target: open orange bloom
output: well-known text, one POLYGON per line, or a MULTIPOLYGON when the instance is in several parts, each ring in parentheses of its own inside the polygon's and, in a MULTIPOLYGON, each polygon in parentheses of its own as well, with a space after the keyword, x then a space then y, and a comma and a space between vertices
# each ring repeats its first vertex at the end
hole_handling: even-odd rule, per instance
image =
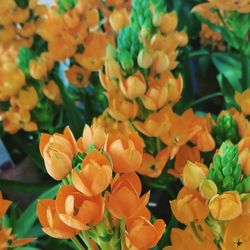
POLYGON ((142 188, 140 180, 138 176, 134 173, 128 173, 130 174, 125 174, 119 177, 117 174, 111 185, 111 193, 106 193, 106 201, 107 207, 112 215, 116 218, 120 219, 124 219, 132 217, 137 214, 144 209, 149 199, 150 193, 148 192, 141 197, 140 196, 142 188))
POLYGON ((12 229, 10 228, 6 230, 6 229, 3 222, 1 227, 2 227, 0 231, 0 249, 3 250, 7 250, 10 248, 17 248, 21 246, 25 245, 35 240, 37 238, 27 238, 17 239, 15 234, 12 234, 12 229))
POLYGON ((80 67, 76 65, 73 65, 70 69, 66 71, 66 75, 68 79, 69 82, 74 85, 78 87, 83 87, 87 85, 89 80, 90 74, 91 72, 88 70, 84 68, 80 67))
POLYGON ((246 250, 250 249, 250 234, 249 230, 250 226, 250 218, 249 213, 248 215, 240 216, 230 221, 229 222, 226 226, 225 233, 223 239, 223 243, 221 244, 222 250, 246 250))
POLYGON ((2 192, 0 192, 0 218, 2 218, 4 214, 5 214, 12 202, 8 200, 3 199, 2 192))
POLYGON ((125 97, 126 97, 132 100, 138 97, 143 95, 145 93, 147 85, 146 84, 144 77, 139 70, 136 73, 130 76, 126 79, 120 79, 120 88, 125 97))
POLYGON ((104 63, 105 53, 106 46, 109 44, 113 44, 114 43, 112 39, 113 38, 108 37, 107 34, 99 32, 100 33, 97 33, 89 34, 84 43, 85 51, 81 54, 77 54, 75 57, 76 61, 82 66, 90 71, 97 71, 101 68, 104 63))
POLYGON ((174 169, 169 169, 168 172, 169 173, 177 177, 182 176, 183 170, 188 160, 192 162, 202 162, 202 161, 198 147, 194 146, 195 147, 191 147, 187 145, 182 145, 184 146, 181 146, 175 157, 174 169))
POLYGON ((175 228, 171 230, 171 238, 172 246, 168 246, 162 249, 165 250, 202 250, 216 250, 218 249, 213 240, 209 240, 199 241, 193 233, 188 230, 183 230, 175 228))
POLYGON ((180 191, 178 195, 176 200, 170 201, 171 208, 173 213, 177 219, 179 221, 187 225, 191 222, 199 222, 203 220, 209 215, 209 211, 206 204, 206 200, 202 198, 199 192, 195 190, 185 187, 183 187, 180 191))
POLYGON ((91 144, 95 146, 95 148, 99 149, 103 147, 105 143, 106 139, 106 134, 103 127, 93 122, 90 128, 87 124, 85 124, 83 131, 82 137, 79 138, 77 142, 77 144, 81 152, 83 152, 87 151, 91 144))
POLYGON ((154 178, 158 177, 162 172, 162 171, 166 164, 169 158, 169 153, 168 148, 166 148, 162 150, 158 152, 158 153, 155 158, 151 155, 147 153, 144 153, 143 156, 142 163, 139 169, 137 170, 136 170, 139 174, 148 176, 154 178))
POLYGON ((149 137, 160 137, 165 136, 168 132, 171 126, 170 116, 172 112, 172 110, 168 107, 164 107, 164 108, 157 112, 149 115, 144 122, 138 121, 134 121, 133 123, 138 130, 145 135, 149 137))
POLYGON ((40 222, 42 226, 42 230, 47 234, 52 237, 60 239, 64 239, 73 238, 76 233, 77 235, 78 231, 77 230, 70 227, 63 223, 59 216, 58 212, 56 210, 56 201, 51 199, 44 199, 38 201, 37 211, 37 215, 40 222))
POLYGON ((61 220, 68 226, 77 230, 88 230, 90 226, 96 226, 102 220, 104 211, 104 201, 101 195, 89 198, 81 193, 73 186, 67 185, 62 186, 58 192, 55 203, 57 212, 61 220))
MULTIPOLYGON (((150 221, 150 218, 146 218, 141 216, 139 217, 129 219, 126 223, 127 233, 127 237, 130 243, 134 247, 139 250, 150 249, 156 246, 156 245, 162 236, 166 225, 162 219, 157 219, 153 225, 150 221)), ((130 249, 130 246, 128 246, 128 249, 130 249)))
POLYGON ((238 105, 240 106, 241 110, 244 115, 250 115, 250 89, 245 90, 243 93, 236 92, 235 96, 235 100, 238 105))
POLYGON ((122 93, 118 93, 115 95, 114 96, 111 92, 109 95, 108 93, 108 100, 109 106, 107 110, 110 116, 119 121, 123 121, 124 122, 129 120, 135 118, 139 110, 138 106, 136 101, 131 101, 127 100, 123 97, 122 93))
POLYGON ((42 133, 39 146, 41 155, 44 159, 46 169, 49 175, 55 179, 60 180, 66 177, 71 170, 72 166, 72 161, 74 157, 78 151, 75 139, 69 127, 66 127, 63 134, 56 133, 52 136, 48 134, 42 133))
POLYGON ((85 195, 89 197, 95 196, 101 194, 109 185, 111 181, 112 177, 112 168, 109 161, 105 155, 98 151, 95 150, 91 152, 84 158, 80 172, 75 169, 72 170, 72 181, 77 190, 81 191, 85 195))
POLYGON ((241 202, 239 193, 235 191, 230 191, 228 192, 224 192, 223 194, 215 196, 215 197, 210 200, 209 205, 209 209, 213 217, 217 220, 231 220, 237 217, 242 214, 242 204, 241 202))
POLYGON ((140 136, 136 133, 134 132, 127 136, 125 136, 121 134, 113 135, 115 134, 109 134, 108 137, 106 145, 106 150, 109 154, 112 160, 114 172, 117 173, 127 173, 135 171, 139 168, 142 162, 142 158, 144 143, 140 136))
POLYGON ((162 136, 161 135, 161 140, 167 145, 169 146, 170 150, 170 158, 172 159, 176 154, 181 146, 185 145, 189 140, 191 140, 196 133, 201 130, 201 126, 197 123, 197 117, 196 117, 191 109, 190 109, 186 111, 180 116, 172 112, 170 119, 170 123, 171 125, 166 135, 162 136))

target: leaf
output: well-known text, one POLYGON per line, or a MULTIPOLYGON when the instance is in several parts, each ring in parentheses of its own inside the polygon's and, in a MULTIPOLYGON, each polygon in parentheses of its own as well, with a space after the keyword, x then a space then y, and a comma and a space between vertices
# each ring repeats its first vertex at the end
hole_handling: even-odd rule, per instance
POLYGON ((5 191, 15 191, 22 192, 34 195, 38 195, 42 193, 46 190, 52 186, 50 184, 38 183, 26 183, 18 181, 0 179, 0 190, 5 191))
MULTIPOLYGON (((18 233, 18 237, 23 237, 28 236, 28 235, 31 231, 31 229, 36 221, 37 219, 36 209, 37 207, 37 200, 35 200, 29 205, 17 221, 16 224, 15 232, 18 233)), ((61 183, 58 184, 41 195, 39 197, 40 199, 47 198, 54 198, 59 188, 60 184, 61 183)))
POLYGON ((36 56, 30 49, 23 46, 19 49, 17 60, 18 67, 23 71, 25 75, 29 75, 29 64, 30 60, 35 59, 36 57, 36 56))
POLYGON ((27 8, 29 5, 29 0, 15 0, 15 1, 18 6, 19 7, 23 9, 27 8))
POLYGON ((234 89, 241 92, 242 91, 242 87, 240 83, 241 75, 241 66, 240 62, 237 57, 231 54, 227 53, 223 53, 217 52, 219 53, 213 53, 211 58, 218 71, 227 79, 229 83, 232 87, 234 89))
POLYGON ((18 247, 20 248, 15 248, 15 250, 40 250, 40 248, 32 247, 18 247))

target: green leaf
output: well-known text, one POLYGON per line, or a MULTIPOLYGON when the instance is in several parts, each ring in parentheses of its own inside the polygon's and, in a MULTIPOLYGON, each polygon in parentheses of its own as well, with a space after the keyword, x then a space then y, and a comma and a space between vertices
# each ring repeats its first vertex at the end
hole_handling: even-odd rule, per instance
POLYGON ((219 53, 213 53, 211 58, 215 66, 220 73, 225 77, 232 87, 233 89, 241 92, 242 91, 242 87, 240 83, 241 75, 241 66, 240 62, 238 58, 232 54, 227 53, 223 53, 217 52, 219 53))
POLYGON ((40 248, 32 247, 18 247, 20 248, 15 248, 15 250, 40 250, 40 248))
POLYGON ((27 8, 29 5, 29 0, 15 0, 15 1, 18 6, 19 7, 23 9, 27 8))
POLYGON ((47 189, 51 187, 51 184, 37 183, 26 183, 18 181, 8 180, 0 179, 0 190, 5 191, 15 191, 22 192, 34 195, 38 195, 46 191, 47 189))
MULTIPOLYGON (((37 207, 37 200, 36 200, 28 206, 24 212, 19 218, 17 221, 16 225, 15 232, 18 233, 18 237, 23 237, 28 236, 31 231, 31 229, 36 221, 37 219, 36 209, 37 207)), ((39 197, 40 199, 49 198, 54 198, 58 190, 61 183, 58 184, 41 195, 39 197)))
POLYGON ((29 64, 30 60, 35 59, 36 57, 36 56, 30 49, 23 46, 19 49, 17 60, 17 62, 19 69, 21 69, 25 75, 29 75, 29 64))

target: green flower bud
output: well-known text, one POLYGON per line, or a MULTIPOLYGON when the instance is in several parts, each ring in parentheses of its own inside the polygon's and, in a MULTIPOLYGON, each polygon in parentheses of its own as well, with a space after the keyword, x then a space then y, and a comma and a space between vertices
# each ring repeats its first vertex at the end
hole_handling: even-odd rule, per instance
POLYGON ((123 69, 126 70, 131 70, 133 68, 134 64, 133 59, 130 54, 127 50, 122 50, 121 52, 120 50, 119 56, 119 60, 123 69))
POLYGON ((243 192, 245 193, 249 193, 250 191, 250 176, 248 176, 244 177, 244 178, 241 183, 242 183, 243 188, 243 192))
POLYGON ((234 190, 234 178, 232 176, 228 176, 224 178, 223 181, 223 191, 227 191, 234 190))
POLYGON ((238 128, 237 122, 236 122, 230 114, 226 114, 222 116, 221 116, 218 121, 216 125, 214 127, 212 132, 216 142, 216 145, 219 146, 221 145, 223 141, 229 140, 233 143, 235 144, 239 141, 238 128))

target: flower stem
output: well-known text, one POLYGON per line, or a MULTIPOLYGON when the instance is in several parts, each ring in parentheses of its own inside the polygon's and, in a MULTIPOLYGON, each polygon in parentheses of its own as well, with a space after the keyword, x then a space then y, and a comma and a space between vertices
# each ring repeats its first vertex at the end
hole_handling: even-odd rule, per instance
POLYGON ((244 52, 241 52, 241 58, 242 74, 242 84, 243 90, 245 90, 250 87, 250 75, 249 70, 248 59, 247 55, 244 54, 244 52))
POLYGON ((126 249, 125 242, 125 222, 126 221, 122 220, 120 222, 120 230, 121 244, 121 250, 125 250, 126 249))
POLYGON ((79 234, 82 240, 83 240, 86 245, 88 250, 94 250, 92 246, 88 235, 87 232, 82 232, 79 234))
POLYGON ((79 250, 85 250, 85 248, 84 248, 76 237, 72 238, 71 239, 71 240, 74 244, 79 250))
POLYGON ((200 235, 198 231, 197 230, 195 223, 196 222, 191 222, 191 228, 197 238, 201 243, 203 240, 200 235))

